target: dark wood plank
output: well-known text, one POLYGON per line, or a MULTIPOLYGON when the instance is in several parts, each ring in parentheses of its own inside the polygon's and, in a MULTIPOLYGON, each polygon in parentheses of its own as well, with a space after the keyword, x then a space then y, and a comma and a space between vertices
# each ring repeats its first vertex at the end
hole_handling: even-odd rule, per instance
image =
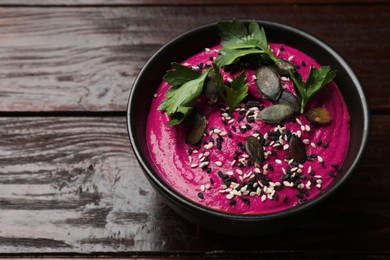
MULTIPOLYGON (((121 6, 126 5, 175 5, 237 5, 237 0, 166 0, 97 0, 68 0, 64 1, 48 0, 28 0, 30 1, 22 0, 1 0, 0 5, 9 6, 21 5, 22 6, 73 6, 77 5, 86 6, 94 6, 98 5, 103 6, 113 6, 117 5, 121 6)), ((314 2, 317 4, 366 4, 387 3, 386 1, 380 0, 319 0, 314 2)), ((313 4, 312 0, 277 0, 272 2, 272 4, 313 4)), ((238 2, 240 5, 269 4, 270 2, 266 0, 242 0, 238 2)))
POLYGON ((127 136, 124 117, 0 117, 0 252, 24 254, 39 253, 95 253, 126 252, 130 255, 156 256, 160 255, 186 255, 195 257, 204 254, 211 256, 264 254, 275 252, 318 255, 334 252, 360 254, 389 254, 390 195, 388 191, 390 166, 387 161, 390 150, 390 115, 373 116, 373 128, 371 142, 363 163, 349 183, 322 211, 297 230, 253 239, 245 239, 225 236, 201 229, 184 220, 163 204, 143 175, 131 150, 127 136))
POLYGON ((363 83, 374 110, 390 111, 390 104, 388 98, 390 94, 389 64, 390 52, 388 52, 390 28, 390 6, 386 5, 282 5, 226 6, 172 6, 168 8, 163 6, 107 8, 0 8, 0 111, 125 111, 128 94, 135 77, 149 57, 163 44, 175 36, 193 27, 220 19, 241 18, 254 18, 277 21, 300 28, 326 41, 344 56, 356 71, 363 83))

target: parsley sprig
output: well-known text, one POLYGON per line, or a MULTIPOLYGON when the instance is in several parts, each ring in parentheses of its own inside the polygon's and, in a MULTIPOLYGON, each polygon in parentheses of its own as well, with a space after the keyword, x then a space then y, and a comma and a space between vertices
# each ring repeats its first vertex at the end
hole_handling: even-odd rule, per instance
POLYGON ((330 82, 336 75, 336 70, 331 70, 329 66, 323 66, 319 69, 317 69, 312 66, 311 65, 309 74, 307 78, 306 82, 303 81, 301 75, 297 72, 289 71, 291 79, 293 80, 293 84, 296 94, 300 100, 301 109, 300 110, 300 114, 304 113, 305 108, 309 101, 319 90, 330 82))
POLYGON ((180 124, 193 110, 197 100, 202 92, 204 84, 211 69, 200 72, 174 62, 171 65, 174 70, 169 70, 163 78, 171 87, 165 94, 165 99, 157 109, 165 111, 171 117, 167 125, 171 126, 180 124))
POLYGON ((248 94, 248 86, 247 79, 243 70, 237 77, 233 79, 229 86, 224 84, 223 78, 219 67, 213 62, 213 68, 215 75, 215 86, 220 95, 227 103, 229 107, 229 112, 232 112, 248 94))
POLYGON ((263 27, 260 28, 258 23, 251 20, 248 29, 242 21, 236 20, 235 19, 230 21, 223 21, 218 23, 218 26, 221 33, 222 43, 223 47, 219 50, 220 54, 215 62, 220 67, 222 67, 233 64, 238 58, 253 54, 264 54, 272 61, 276 63, 277 60, 268 44, 264 29, 263 27))

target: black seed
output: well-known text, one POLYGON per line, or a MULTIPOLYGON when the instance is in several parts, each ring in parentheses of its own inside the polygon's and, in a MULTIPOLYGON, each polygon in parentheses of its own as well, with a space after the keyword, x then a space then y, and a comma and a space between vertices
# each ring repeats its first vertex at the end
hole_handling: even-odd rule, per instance
POLYGON ((247 122, 250 123, 256 122, 255 121, 255 120, 253 116, 248 116, 247 118, 247 122))
POLYGON ((284 159, 289 161, 290 160, 293 158, 291 156, 287 154, 288 155, 285 155, 284 159))
POLYGON ((239 156, 240 155, 243 153, 240 151, 235 151, 235 154, 239 156))
POLYGON ((245 124, 245 125, 248 130, 252 130, 252 128, 249 124, 245 124))
POLYGON ((200 199, 204 199, 204 195, 201 191, 200 193, 199 191, 198 196, 200 199))
POLYGON ((245 133, 247 129, 245 128, 243 128, 239 127, 239 130, 242 131, 240 132, 244 134, 245 133))
POLYGON ((210 184, 214 184, 214 182, 213 178, 210 178, 210 184))
POLYGON ((283 188, 283 187, 281 184, 280 186, 276 186, 273 188, 277 191, 284 189, 283 188))
POLYGON ((316 144, 319 146, 323 145, 322 144, 322 140, 319 140, 316 144))
POLYGON ((279 198, 278 193, 275 193, 274 196, 274 200, 277 201, 278 201, 279 198))
POLYGON ((339 167, 337 163, 333 163, 335 164, 331 164, 332 167, 337 169, 339 167))
POLYGON ((286 202, 287 200, 287 194, 284 194, 283 198, 283 202, 286 202))
POLYGON ((309 157, 314 158, 318 157, 317 156, 317 155, 313 153, 309 155, 309 157))
POLYGON ((228 137, 232 138, 232 133, 229 129, 227 133, 228 137))
POLYGON ((206 165, 204 165, 200 168, 203 170, 207 170, 208 166, 206 165))
POLYGON ((242 151, 246 151, 246 149, 243 145, 242 147, 240 147, 241 152, 242 151))
POLYGON ((220 171, 218 171, 218 176, 223 179, 225 178, 225 175, 220 171))
POLYGON ((230 179, 230 181, 237 183, 237 180, 233 175, 230 179))
POLYGON ((214 60, 213 56, 210 56, 209 59, 211 61, 213 61, 214 60))
POLYGON ((296 194, 296 197, 301 198, 303 198, 303 194, 299 192, 296 194))
POLYGON ((249 205, 250 203, 250 199, 244 196, 242 196, 240 197, 243 202, 249 205))
POLYGON ((210 136, 209 138, 209 142, 215 143, 214 142, 214 138, 210 136))
POLYGON ((202 140, 203 145, 204 144, 208 144, 207 140, 202 140))
POLYGON ((191 147, 189 147, 187 151, 189 156, 191 156, 193 152, 193 148, 191 147))
POLYGON ((241 146, 242 148, 243 144, 242 142, 238 142, 237 144, 240 148, 241 146))
POLYGON ((236 132, 237 131, 235 126, 233 124, 231 127, 234 132, 236 132))
POLYGON ((298 177, 301 179, 306 179, 307 176, 304 174, 302 174, 298 177))
POLYGON ((217 142, 216 146, 218 150, 221 150, 222 149, 222 145, 221 142, 217 142))
POLYGON ((324 165, 324 161, 321 161, 320 163, 322 167, 326 166, 324 165))
POLYGON ((292 123, 296 123, 296 118, 295 117, 291 117, 291 121, 292 123))
POLYGON ((304 195, 308 197, 309 195, 309 193, 307 189, 303 189, 302 191, 304 195))
POLYGON ((334 172, 329 171, 328 174, 329 176, 333 178, 336 177, 334 173, 334 172))
POLYGON ((236 155, 234 156, 233 157, 234 160, 238 160, 240 158, 236 155))
POLYGON ((233 199, 229 201, 229 205, 234 206, 236 204, 236 200, 233 199))
POLYGON ((303 67, 306 67, 306 64, 303 60, 301 63, 303 67))
POLYGON ((327 148, 329 144, 328 142, 325 143, 324 144, 323 142, 322 147, 327 148))
POLYGON ((282 44, 280 47, 280 51, 283 52, 284 50, 284 46, 282 44))
POLYGON ((246 114, 244 114, 240 115, 237 119, 238 124, 239 123, 244 119, 245 115, 246 114))
POLYGON ((211 168, 207 168, 206 171, 208 173, 210 173, 212 169, 211 168))
POLYGON ((277 152, 274 150, 270 150, 271 155, 276 155, 277 152))
POLYGON ((307 199, 306 198, 302 198, 298 201, 301 203, 303 203, 307 202, 307 199))
POLYGON ((273 166, 269 164, 268 165, 268 169, 273 172, 274 170, 273 166))

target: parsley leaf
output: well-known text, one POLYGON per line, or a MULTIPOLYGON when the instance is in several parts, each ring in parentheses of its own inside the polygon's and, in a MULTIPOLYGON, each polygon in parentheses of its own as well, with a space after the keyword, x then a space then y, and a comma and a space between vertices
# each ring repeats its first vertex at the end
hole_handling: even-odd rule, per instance
POLYGON ((172 62, 171 65, 173 69, 174 70, 171 70, 167 71, 163 78, 170 86, 174 87, 178 87, 182 85, 186 82, 192 80, 193 80, 200 76, 201 72, 192 69, 186 66, 181 65, 181 64, 176 62, 172 62))
POLYGON ((336 75, 336 70, 331 70, 329 66, 324 66, 319 69, 317 69, 312 66, 311 65, 309 74, 305 83, 302 78, 298 72, 292 72, 292 70, 289 70, 290 76, 292 80, 295 91, 297 95, 300 100, 301 105, 301 109, 300 113, 303 113, 307 104, 312 97, 324 86, 328 84, 336 75))
POLYGON ((178 63, 172 63, 172 67, 176 70, 168 70, 163 79, 172 86, 165 94, 165 99, 157 109, 165 111, 171 117, 167 125, 171 126, 180 124, 191 112, 193 110, 197 100, 202 92, 204 84, 211 69, 206 70, 201 73, 181 65, 178 63))
POLYGON ((224 84, 222 75, 218 66, 213 63, 213 67, 215 75, 215 80, 216 88, 221 96, 227 103, 229 107, 229 112, 232 112, 248 94, 248 86, 246 77, 244 72, 242 72, 231 82, 230 87, 224 84))
POLYGON ((222 43, 222 47, 220 50, 220 54, 215 62, 220 67, 232 64, 239 58, 245 56, 252 54, 266 54, 270 60, 276 63, 277 59, 273 54, 269 45, 268 46, 266 35, 263 27, 260 28, 258 24, 254 21, 250 22, 248 30, 243 22, 235 19, 231 21, 223 21, 218 23, 218 26, 221 33, 222 43))

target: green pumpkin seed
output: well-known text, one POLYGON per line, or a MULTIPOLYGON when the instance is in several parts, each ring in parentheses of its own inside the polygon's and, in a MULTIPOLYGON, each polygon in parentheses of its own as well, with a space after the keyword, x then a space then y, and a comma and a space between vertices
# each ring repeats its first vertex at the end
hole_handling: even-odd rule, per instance
POLYGON ((256 137, 250 136, 246 139, 245 144, 245 146, 246 150, 253 161, 258 163, 259 164, 263 161, 264 155, 264 150, 263 146, 259 140, 256 137))
POLYGON ((256 75, 256 84, 258 89, 262 95, 268 99, 272 100, 277 101, 280 95, 282 90, 281 83, 279 76, 271 66, 262 66, 257 70, 256 75))
POLYGON ((289 105, 282 104, 278 104, 276 105, 270 106, 263 109, 256 119, 259 119, 265 122, 270 123, 278 123, 282 122, 291 117, 291 116, 294 112, 294 109, 289 105))
POLYGON ((294 73, 296 69, 296 67, 292 63, 284 59, 280 58, 278 58, 276 64, 275 69, 278 74, 285 76, 289 76, 289 70, 292 70, 294 73))
POLYGON ((301 164, 305 162, 307 157, 305 144, 303 143, 301 139, 300 139, 294 135, 292 135, 289 142, 289 152, 294 161, 301 164))
POLYGON ((188 133, 187 138, 187 142, 191 144, 195 144, 199 142, 202 138, 205 130, 206 130, 207 122, 206 117, 198 113, 196 113, 193 120, 192 125, 188 133))
POLYGON ((283 91, 277 103, 280 104, 288 105, 292 107, 294 111, 294 113, 299 113, 300 111, 300 104, 299 100, 296 96, 289 92, 285 91, 283 91))
POLYGON ((204 94, 208 97, 210 101, 214 103, 217 101, 218 97, 218 92, 215 86, 215 75, 213 71, 211 71, 208 76, 208 78, 206 84, 204 88, 204 94))
POLYGON ((316 108, 312 108, 307 111, 305 115, 308 120, 313 123, 322 125, 330 123, 331 119, 331 118, 328 111, 324 108, 322 107, 318 107, 316 108))

